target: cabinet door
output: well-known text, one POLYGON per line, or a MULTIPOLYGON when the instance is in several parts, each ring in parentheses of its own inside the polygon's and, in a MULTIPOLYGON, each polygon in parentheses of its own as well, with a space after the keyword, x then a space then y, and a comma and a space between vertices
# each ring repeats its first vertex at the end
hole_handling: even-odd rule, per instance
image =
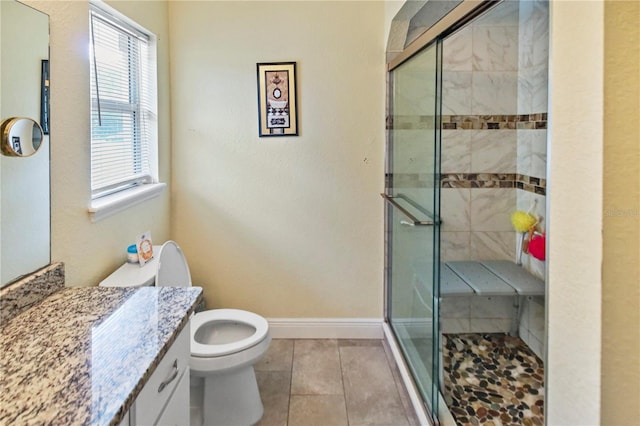
POLYGON ((190 353, 190 326, 189 322, 180 333, 143 388, 137 398, 131 416, 131 424, 143 426, 156 425, 166 406, 171 404, 171 398, 180 398, 185 394, 187 416, 179 423, 181 426, 188 425, 189 406, 189 370, 188 365, 190 353), (187 382, 186 392, 178 392, 177 386, 181 380, 187 382))
POLYGON ((184 426, 190 424, 190 403, 189 396, 190 388, 189 371, 187 370, 182 376, 172 396, 169 400, 157 422, 157 426, 184 426))

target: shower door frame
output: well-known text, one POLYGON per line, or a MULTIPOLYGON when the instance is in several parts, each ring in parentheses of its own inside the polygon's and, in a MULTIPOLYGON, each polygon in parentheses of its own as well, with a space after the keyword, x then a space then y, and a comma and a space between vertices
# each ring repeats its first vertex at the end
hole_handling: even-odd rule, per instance
POLYGON ((433 211, 428 212, 413 201, 407 199, 408 203, 428 217, 427 221, 421 221, 394 201, 393 168, 394 161, 393 152, 393 119, 394 115, 393 106, 394 81, 391 70, 388 74, 389 108, 390 123, 387 138, 385 193, 381 194, 385 200, 385 294, 385 320, 407 365, 409 365, 414 386, 431 421, 437 424, 438 398, 440 383, 439 339, 439 266, 440 220, 439 203, 440 195, 440 143, 442 84, 442 41, 438 39, 417 51, 410 59, 431 49, 435 50, 434 55, 435 59, 434 101, 433 109, 434 115, 433 128, 428 140, 433 142, 433 167, 432 171, 433 185, 432 191, 433 203, 433 211), (430 374, 430 390, 420 390, 424 384, 414 376, 415 368, 409 360, 408 351, 392 322, 392 280, 393 272, 392 263, 393 239, 392 231, 393 227, 394 211, 398 211, 410 220, 406 224, 416 231, 425 226, 431 228, 432 269, 430 278, 431 284, 431 334, 432 338, 430 374))
MULTIPOLYGON (((397 68, 433 44, 438 43, 437 61, 441 64, 442 56, 442 42, 446 37, 477 17, 504 0, 462 0, 460 4, 445 15, 431 27, 418 37, 387 63, 387 107, 388 113, 385 149, 386 154, 385 171, 385 195, 392 196, 390 192, 392 188, 391 175, 393 160, 392 153, 393 143, 392 138, 393 124, 392 105, 390 101, 393 90, 392 72, 397 68)), ((390 209, 395 208, 385 203, 385 225, 384 233, 385 237, 384 270, 384 319, 392 333, 388 337, 394 339, 393 343, 396 348, 400 347, 397 336, 390 325, 391 285, 392 268, 390 263, 392 246, 390 209)), ((409 372, 413 393, 421 399, 422 406, 428 419, 435 425, 439 424, 438 413, 440 409, 437 404, 435 412, 417 389, 416 380, 412 375, 411 371, 406 368, 406 360, 403 359, 403 368, 409 372)), ((439 397, 442 371, 440 359, 441 353, 434 345, 433 361, 438 363, 438 374, 432 378, 432 402, 439 397)), ((434 288, 433 319, 437 323, 438 329, 433 332, 440 334, 439 325, 439 265, 434 265, 434 288)), ((441 91, 437 96, 438 106, 437 110, 436 127, 437 162, 440 162, 441 91)), ((437 241, 433 242, 439 253, 439 222, 435 228, 437 241)), ((435 190, 440 191, 439 173, 434 178, 435 190)), ((442 69, 438 69, 438 90, 441 90, 442 69)), ((437 203, 436 220, 439 221, 439 195, 437 203)), ((439 255, 435 257, 435 251, 434 256, 439 264, 439 255)), ((404 358, 403 350, 399 354, 404 358)))

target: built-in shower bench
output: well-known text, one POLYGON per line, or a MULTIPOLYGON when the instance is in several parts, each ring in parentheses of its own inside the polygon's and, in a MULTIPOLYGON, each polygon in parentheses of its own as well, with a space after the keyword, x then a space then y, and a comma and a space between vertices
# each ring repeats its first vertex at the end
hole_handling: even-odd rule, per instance
POLYGON ((441 265, 440 276, 440 297, 455 296, 542 296, 545 292, 545 286, 544 281, 532 275, 523 268, 510 261, 502 260, 493 260, 489 261, 458 261, 446 262, 441 265))
POLYGON ((518 335, 520 320, 521 297, 543 296, 545 292, 545 286, 544 281, 532 275, 522 267, 510 261, 497 260, 493 261, 462 261, 446 262, 441 264, 440 279, 440 297, 463 296, 475 296, 496 297, 508 296, 513 297, 513 315, 510 330, 510 334, 514 336, 518 335))

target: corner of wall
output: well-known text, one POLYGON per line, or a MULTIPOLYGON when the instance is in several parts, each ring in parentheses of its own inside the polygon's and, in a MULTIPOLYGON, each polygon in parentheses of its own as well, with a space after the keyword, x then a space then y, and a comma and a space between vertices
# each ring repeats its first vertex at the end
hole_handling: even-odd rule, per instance
POLYGON ((605 2, 604 11, 605 24, 604 69, 605 76, 604 95, 604 177, 603 200, 604 213, 603 228, 602 308, 601 415, 600 420, 603 425, 626 424, 631 419, 640 419, 640 362, 630 362, 629 354, 640 354, 640 341, 638 337, 638 325, 640 321, 640 267, 638 261, 640 257, 640 147, 640 129, 638 122, 640 115, 640 2, 611 1, 605 2))

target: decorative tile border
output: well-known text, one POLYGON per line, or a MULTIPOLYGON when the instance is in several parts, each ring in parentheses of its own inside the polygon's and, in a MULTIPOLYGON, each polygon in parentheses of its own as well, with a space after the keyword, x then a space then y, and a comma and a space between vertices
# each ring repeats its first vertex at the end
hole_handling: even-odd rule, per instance
POLYGON ((482 173, 448 173, 446 174, 441 174, 441 188, 514 188, 515 186, 516 174, 482 173))
POLYGON ((524 129, 547 129, 547 113, 537 113, 535 114, 509 115, 446 115, 442 116, 442 130, 449 130, 462 129, 465 130, 479 130, 524 129))
POLYGON ((434 181, 433 174, 421 173, 397 173, 395 174, 385 174, 385 180, 386 188, 394 187, 397 188, 434 188, 434 181))
POLYGON ((516 188, 525 190, 526 191, 541 195, 546 195, 546 179, 523 175, 518 173, 516 176, 516 188))
POLYGON ((23 312, 64 287, 65 280, 64 263, 54 263, 35 272, 5 287, 0 290, 0 328, 4 326, 9 320, 23 312))
POLYGON ((546 195, 546 179, 528 176, 520 174, 480 173, 449 173, 440 175, 441 188, 515 188, 541 195, 546 195))
POLYGON ((435 116, 431 115, 398 115, 390 116, 389 114, 386 118, 386 129, 405 130, 427 130, 435 128, 435 116))
MULTIPOLYGON (((508 115, 446 115, 442 116, 442 130, 453 130, 457 129, 466 130, 492 130, 515 129, 547 129, 547 113, 538 113, 534 114, 508 115)), ((420 115, 406 116, 402 115, 392 116, 386 116, 386 129, 409 130, 434 129, 435 117, 431 115, 420 115)))
MULTIPOLYGON (((449 173, 440 175, 440 184, 441 188, 514 188, 523 190, 540 195, 546 195, 546 179, 519 174, 511 173, 449 173)), ((398 188, 433 188, 433 181, 430 175, 426 174, 410 173, 398 173, 396 174, 385 174, 385 188, 389 188, 393 187, 398 188)))

